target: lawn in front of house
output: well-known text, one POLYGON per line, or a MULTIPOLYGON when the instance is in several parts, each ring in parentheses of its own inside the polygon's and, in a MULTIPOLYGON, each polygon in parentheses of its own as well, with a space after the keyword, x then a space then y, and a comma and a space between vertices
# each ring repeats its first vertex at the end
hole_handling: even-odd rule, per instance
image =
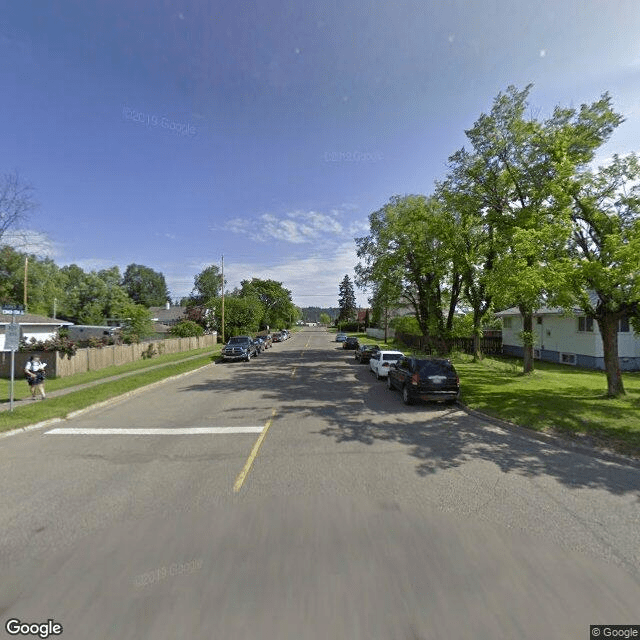
POLYGON ((574 437, 587 436, 597 444, 628 454, 640 457, 640 372, 623 374, 626 396, 619 398, 608 398, 606 394, 607 386, 605 373, 545 362, 535 361, 535 371, 530 375, 522 375, 522 361, 517 359, 485 357, 481 362, 473 362, 472 357, 462 354, 454 354, 453 360, 461 381, 461 401, 471 408, 537 431, 567 435, 574 437))

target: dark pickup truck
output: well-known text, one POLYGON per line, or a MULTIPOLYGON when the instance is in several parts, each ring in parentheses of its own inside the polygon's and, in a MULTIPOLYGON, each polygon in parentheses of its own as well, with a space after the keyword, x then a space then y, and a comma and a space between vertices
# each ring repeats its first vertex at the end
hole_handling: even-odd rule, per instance
POLYGON ((253 340, 250 336, 238 336, 230 338, 230 339, 222 350, 221 356, 223 361, 232 360, 241 360, 250 361, 251 357, 254 357, 258 355, 257 348, 253 340))

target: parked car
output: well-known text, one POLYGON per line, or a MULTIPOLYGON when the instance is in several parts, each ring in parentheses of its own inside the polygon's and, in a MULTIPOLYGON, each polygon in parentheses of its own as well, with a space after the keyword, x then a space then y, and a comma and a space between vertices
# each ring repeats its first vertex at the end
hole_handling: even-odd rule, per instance
POLYGON ((338 342, 345 342, 347 338, 347 335, 344 333, 337 333, 336 336, 335 341, 338 342))
POLYGON ((272 346, 273 343, 272 336, 269 332, 268 334, 262 335, 260 336, 264 342, 264 348, 266 349, 272 346))
POLYGON ((428 401, 444 401, 451 404, 458 400, 460 387, 458 374, 450 360, 434 358, 430 359, 419 359, 411 357, 403 357, 394 365, 389 368, 387 382, 389 390, 398 389, 402 392, 402 397, 405 404, 411 404, 419 400, 428 401))
POLYGON ((355 352, 355 359, 360 363, 365 363, 370 362, 371 355, 381 350, 380 349, 379 345, 368 345, 359 345, 355 352))
POLYGON ((266 349, 264 341, 261 336, 256 336, 254 339, 254 343, 258 354, 263 352, 266 349))
POLYGON ((404 357, 404 353, 398 351, 386 350, 381 350, 371 355, 369 363, 370 365, 370 370, 375 374, 377 379, 386 378, 388 374, 390 367, 404 357))
POLYGON ((281 332, 274 332, 272 336, 272 340, 274 343, 278 342, 282 342, 284 339, 281 332))
POLYGON ((222 350, 222 361, 233 360, 243 360, 250 361, 251 357, 257 356, 258 352, 255 344, 253 340, 250 336, 236 336, 229 339, 229 340, 222 350))
POLYGON ((290 333, 287 329, 283 329, 281 332, 282 335, 284 340, 286 340, 290 338, 290 333))
POLYGON ((349 336, 343 343, 343 349, 352 350, 356 350, 359 346, 359 342, 357 337, 353 336, 349 336))

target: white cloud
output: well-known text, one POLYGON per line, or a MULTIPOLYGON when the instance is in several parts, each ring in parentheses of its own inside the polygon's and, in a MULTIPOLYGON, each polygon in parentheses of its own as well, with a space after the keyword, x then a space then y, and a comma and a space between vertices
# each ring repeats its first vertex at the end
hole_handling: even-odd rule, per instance
POLYGON ((242 218, 235 218, 227 221, 224 229, 233 233, 245 234, 255 241, 266 241, 274 239, 293 244, 312 243, 325 236, 332 237, 342 234, 345 226, 337 219, 341 212, 334 210, 327 214, 311 211, 297 211, 288 213, 281 217, 268 213, 264 214, 253 220, 242 218))
POLYGON ((54 258, 60 255, 60 247, 45 234, 41 232, 25 229, 7 231, 2 237, 2 243, 11 246, 17 250, 45 258, 54 258))
MULTIPOLYGON (((304 307, 308 306, 333 307, 337 306, 339 284, 346 274, 354 281, 354 267, 357 262, 354 242, 346 242, 323 254, 293 258, 275 265, 255 263, 232 263, 225 267, 225 277, 228 281, 229 290, 240 285, 241 281, 252 277, 276 280, 292 292, 292 299, 296 305, 304 307)), ((367 299, 369 294, 356 288, 358 306, 368 306, 367 299)))

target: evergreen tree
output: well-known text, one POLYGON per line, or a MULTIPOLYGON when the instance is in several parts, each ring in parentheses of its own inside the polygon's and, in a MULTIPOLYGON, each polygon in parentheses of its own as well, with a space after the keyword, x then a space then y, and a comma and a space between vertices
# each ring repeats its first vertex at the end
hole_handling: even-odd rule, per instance
POLYGON ((345 275, 339 286, 339 309, 340 309, 338 321, 349 321, 355 319, 357 315, 356 301, 354 289, 353 285, 348 275, 345 275))

